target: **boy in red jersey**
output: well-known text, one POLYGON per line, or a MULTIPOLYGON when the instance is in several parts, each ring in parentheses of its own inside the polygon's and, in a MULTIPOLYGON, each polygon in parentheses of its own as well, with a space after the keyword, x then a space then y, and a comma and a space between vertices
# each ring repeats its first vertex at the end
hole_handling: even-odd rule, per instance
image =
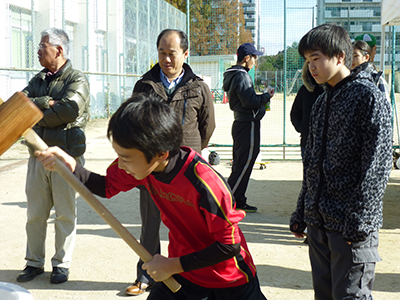
POLYGON ((155 96, 146 94, 134 94, 130 99, 123 103, 110 120, 107 132, 118 157, 108 168, 106 177, 96 174, 85 169, 59 148, 55 147, 42 152, 37 151, 38 160, 49 170, 53 170, 56 156, 60 158, 92 192, 102 197, 110 198, 122 191, 127 191, 139 185, 145 186, 160 210, 163 222, 169 229, 169 258, 157 254, 150 262, 142 265, 157 283, 152 288, 148 299, 191 299, 221 299, 262 300, 266 299, 260 289, 255 266, 238 223, 245 215, 244 211, 235 209, 235 202, 226 181, 204 160, 193 150, 187 147, 180 147, 182 140, 182 127, 173 110, 155 96), (183 286, 175 295, 161 282, 172 275, 183 286))

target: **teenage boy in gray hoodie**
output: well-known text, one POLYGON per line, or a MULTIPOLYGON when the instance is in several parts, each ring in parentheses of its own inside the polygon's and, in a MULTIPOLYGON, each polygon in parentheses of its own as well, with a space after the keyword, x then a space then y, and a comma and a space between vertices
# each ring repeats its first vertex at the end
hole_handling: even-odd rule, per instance
POLYGON ((350 72, 353 51, 351 41, 347 33, 342 27, 331 24, 323 24, 309 31, 299 42, 299 53, 306 59, 311 74, 318 84, 324 84, 325 91, 313 105, 310 121, 310 128, 303 161, 304 169, 303 182, 296 209, 290 219, 290 229, 297 238, 305 237, 304 228, 308 230, 309 255, 311 264, 315 299, 319 300, 336 299, 372 299, 371 292, 375 275, 375 263, 381 260, 377 250, 378 244, 378 231, 382 225, 382 200, 392 167, 392 134, 390 105, 373 81, 371 75, 362 71, 350 72))

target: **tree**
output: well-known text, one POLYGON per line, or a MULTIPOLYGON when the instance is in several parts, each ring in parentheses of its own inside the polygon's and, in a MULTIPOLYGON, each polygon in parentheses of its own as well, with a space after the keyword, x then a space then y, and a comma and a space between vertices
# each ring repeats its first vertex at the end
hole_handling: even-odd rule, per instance
POLYGON ((176 8, 182 11, 182 12, 186 13, 186 2, 188 1, 184 0, 166 0, 166 2, 170 3, 172 5, 176 8))
MULTIPOLYGON (((213 55, 234 54, 241 43, 248 42, 252 42, 252 36, 250 31, 245 29, 245 23, 242 3, 235 0, 190 0, 190 39, 191 43, 190 48, 191 55, 213 55)), ((166 0, 175 7, 186 13, 186 0, 166 0)))
POLYGON ((257 64, 257 66, 259 71, 273 71, 276 69, 274 65, 275 61, 273 57, 269 56, 262 56, 258 59, 257 64))
POLYGON ((212 25, 211 23, 212 13, 212 1, 195 0, 190 2, 190 42, 191 40, 190 51, 191 55, 206 55, 210 54, 210 48, 211 40, 209 36, 209 30, 212 25))
MULTIPOLYGON (((279 91, 283 91, 283 84, 284 80, 283 76, 284 60, 284 51, 280 51, 275 55, 266 56, 262 56, 257 60, 258 66, 256 77, 256 83, 259 85, 264 85, 268 84, 276 87, 279 91)), ((302 69, 304 59, 299 55, 298 50, 298 43, 294 42, 291 46, 287 47, 286 52, 286 69, 287 71, 286 78, 288 86, 293 82, 293 79, 299 79, 296 76, 296 72, 302 69)), ((291 91, 296 92, 299 87, 295 86, 291 91)))
MULTIPOLYGON (((259 71, 268 71, 283 70, 284 51, 279 51, 278 54, 270 56, 261 56, 258 61, 259 71)), ((298 43, 294 42, 291 47, 287 47, 286 53, 287 61, 287 70, 294 70, 301 69, 303 64, 304 60, 298 53, 298 43)))
POLYGON ((287 49, 287 68, 290 69, 296 70, 298 69, 302 69, 303 64, 304 60, 300 55, 298 52, 298 44, 297 42, 293 42, 292 46, 287 49))

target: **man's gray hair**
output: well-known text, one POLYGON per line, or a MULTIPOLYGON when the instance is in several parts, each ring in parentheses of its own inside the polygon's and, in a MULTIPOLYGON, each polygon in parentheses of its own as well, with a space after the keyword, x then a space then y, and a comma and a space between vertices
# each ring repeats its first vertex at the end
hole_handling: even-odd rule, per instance
POLYGON ((49 28, 47 29, 46 29, 41 32, 41 36, 42 38, 48 36, 49 38, 49 43, 53 45, 57 45, 62 46, 63 50, 63 55, 65 59, 69 59, 69 38, 67 34, 64 30, 55 28, 49 28))

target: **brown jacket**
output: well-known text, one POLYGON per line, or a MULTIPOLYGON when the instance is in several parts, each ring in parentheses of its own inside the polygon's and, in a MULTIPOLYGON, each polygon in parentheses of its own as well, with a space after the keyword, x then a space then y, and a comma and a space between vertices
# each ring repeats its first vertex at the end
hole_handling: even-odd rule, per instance
POLYGON ((163 100, 167 101, 174 109, 182 123, 183 127, 183 141, 182 145, 190 147, 199 153, 207 146, 210 139, 215 128, 215 119, 213 102, 211 93, 206 83, 200 78, 196 76, 188 65, 184 64, 185 73, 181 81, 172 95, 168 97, 160 77, 160 67, 157 63, 151 70, 144 74, 142 78, 136 83, 133 92, 153 92, 160 96, 163 100))

